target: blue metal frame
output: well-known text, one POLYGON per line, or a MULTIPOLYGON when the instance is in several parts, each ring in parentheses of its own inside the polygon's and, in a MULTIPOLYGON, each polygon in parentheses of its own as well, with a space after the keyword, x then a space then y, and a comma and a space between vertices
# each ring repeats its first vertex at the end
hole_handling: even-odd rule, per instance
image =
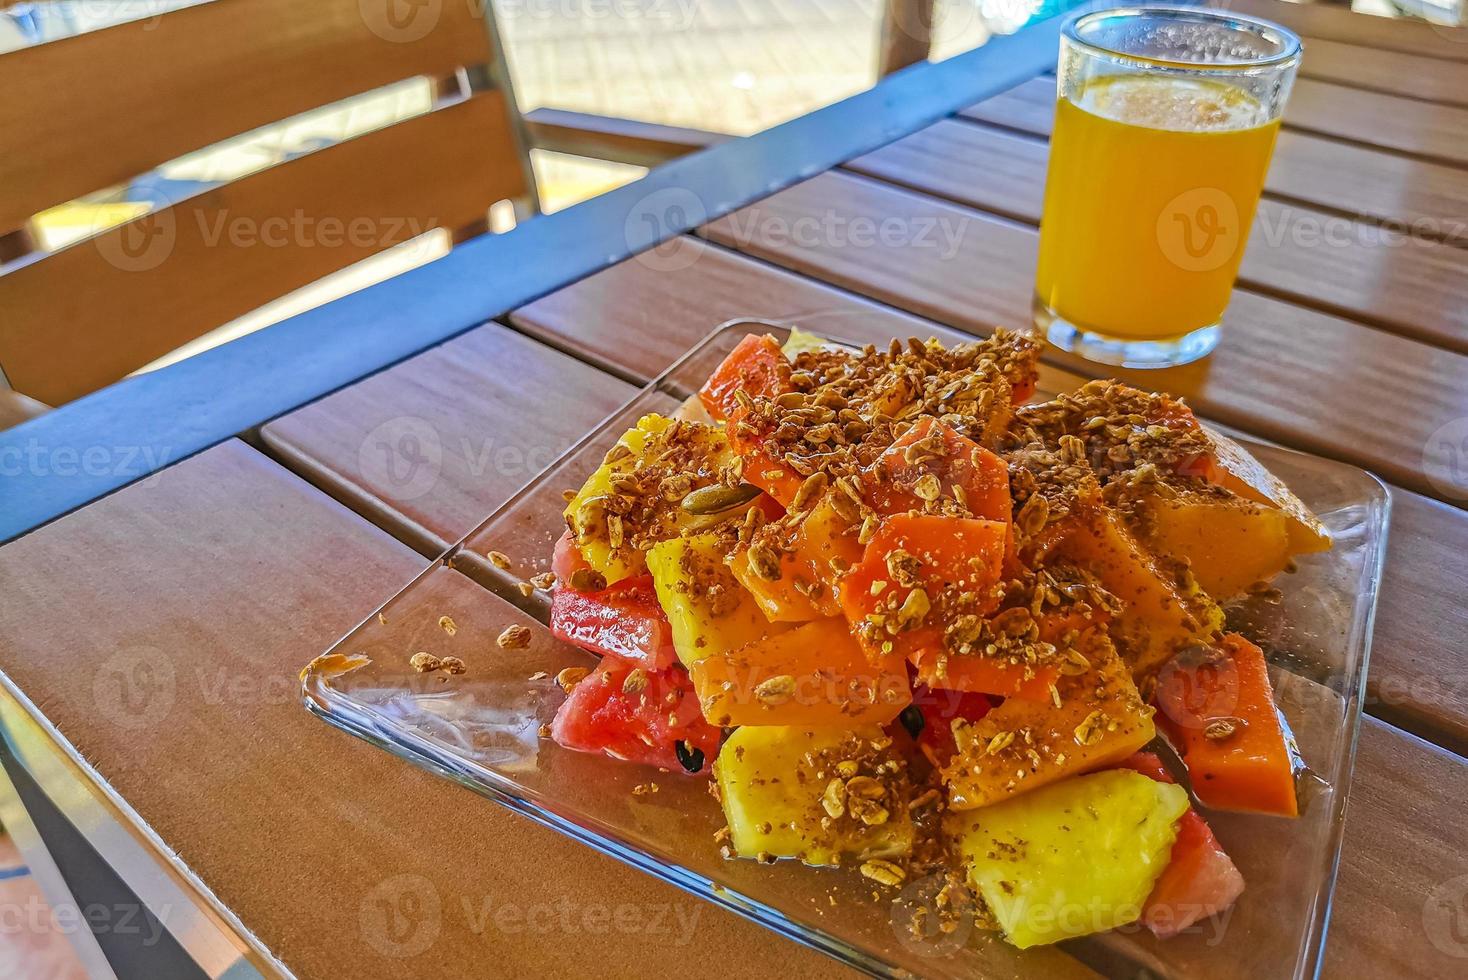
POLYGON ((635 254, 885 144, 1054 67, 1061 19, 1053 18, 942 63, 912 66, 857 95, 746 139, 730 141, 656 168, 647 177, 554 215, 538 217, 506 235, 488 235, 465 243, 440 260, 157 371, 129 379, 0 433, 0 542, 8 541, 126 485, 635 254))

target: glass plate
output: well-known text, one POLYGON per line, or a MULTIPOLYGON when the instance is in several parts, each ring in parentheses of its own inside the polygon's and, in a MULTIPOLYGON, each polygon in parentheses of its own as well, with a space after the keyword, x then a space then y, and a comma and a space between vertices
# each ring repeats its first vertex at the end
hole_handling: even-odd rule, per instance
POLYGON ((1329 527, 1336 544, 1330 552, 1302 557, 1296 574, 1281 576, 1282 603, 1245 603, 1229 609, 1231 626, 1253 637, 1269 654, 1276 694, 1308 768, 1301 781, 1302 817, 1293 820, 1202 811, 1247 880, 1246 890, 1233 910, 1164 942, 1136 926, 1051 947, 1019 951, 967 921, 950 933, 915 934, 912 910, 933 900, 934 880, 909 882, 896 903, 851 869, 811 869, 789 861, 772 866, 720 859, 713 837, 724 821, 703 780, 562 749, 537 735, 563 698, 552 677, 563 666, 592 663, 588 654, 554 640, 542 626, 549 606, 542 594, 524 598, 515 585, 548 566, 552 545, 561 532, 562 489, 579 485, 621 433, 647 412, 670 412, 691 395, 740 338, 750 332, 789 333, 785 327, 761 321, 728 323, 695 348, 301 674, 307 706, 332 724, 452 779, 595 848, 874 975, 1060 977, 1097 971, 1111 976, 1226 977, 1310 977, 1319 969, 1336 873, 1389 511, 1386 489, 1374 476, 1351 466, 1249 441, 1247 446, 1306 501, 1329 527), (415 674, 406 662, 413 651, 444 637, 438 619, 452 608, 470 671, 456 678, 415 674), (508 620, 531 624, 534 638, 525 650, 501 651, 491 639, 508 620), (484 559, 490 548, 514 557, 513 576, 484 559), (632 787, 651 782, 659 791, 633 795, 632 787))

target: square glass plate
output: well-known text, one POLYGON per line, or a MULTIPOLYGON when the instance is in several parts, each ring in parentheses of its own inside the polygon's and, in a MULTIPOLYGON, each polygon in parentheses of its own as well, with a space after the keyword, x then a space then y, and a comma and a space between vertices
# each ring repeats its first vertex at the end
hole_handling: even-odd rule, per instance
POLYGON ((1229 608, 1230 625, 1259 642, 1269 656, 1276 695, 1308 767, 1299 781, 1303 813, 1297 820, 1219 813, 1200 808, 1248 883, 1234 910, 1164 942, 1133 926, 1047 948, 1019 951, 967 921, 951 933, 914 931, 913 911, 934 901, 935 880, 909 881, 896 903, 851 869, 813 869, 788 861, 772 866, 721 859, 713 837, 724 821, 703 780, 562 749, 537 734, 563 699, 552 678, 562 666, 595 663, 591 655, 553 639, 542 627, 549 605, 543 593, 522 597, 516 583, 548 567, 552 544, 563 528, 561 490, 579 485, 621 433, 647 412, 669 413, 691 395, 740 338, 750 332, 769 332, 784 340, 787 328, 759 320, 725 324, 577 445, 396 596, 301 673, 307 706, 327 721, 415 763, 440 773, 575 839, 877 976, 1056 977, 1083 975, 1201 977, 1310 977, 1319 970, 1339 854, 1389 512, 1387 490, 1374 476, 1351 466, 1249 441, 1248 448, 1292 487, 1329 527, 1336 544, 1330 552, 1302 557, 1294 574, 1281 576, 1282 603, 1249 602, 1229 608), (450 681, 415 673, 407 664, 419 637, 442 636, 438 623, 445 575, 453 580, 461 631, 470 626, 469 672, 450 681), (511 620, 533 624, 534 639, 526 650, 503 651, 492 643, 493 630, 511 620), (513 557, 513 576, 483 558, 490 548, 513 557), (476 613, 461 600, 466 591, 491 611, 476 613), (657 793, 632 794, 634 785, 657 782, 657 793), (465 575, 499 597, 469 587, 465 575))

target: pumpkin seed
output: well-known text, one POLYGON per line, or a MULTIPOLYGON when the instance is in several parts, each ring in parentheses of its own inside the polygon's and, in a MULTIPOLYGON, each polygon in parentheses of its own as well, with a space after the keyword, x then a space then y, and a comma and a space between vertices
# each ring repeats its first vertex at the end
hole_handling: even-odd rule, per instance
POLYGON ((748 484, 743 484, 732 488, 719 485, 710 486, 691 491, 682 499, 681 508, 688 513, 697 516, 703 516, 723 512, 752 501, 762 493, 761 488, 748 484))

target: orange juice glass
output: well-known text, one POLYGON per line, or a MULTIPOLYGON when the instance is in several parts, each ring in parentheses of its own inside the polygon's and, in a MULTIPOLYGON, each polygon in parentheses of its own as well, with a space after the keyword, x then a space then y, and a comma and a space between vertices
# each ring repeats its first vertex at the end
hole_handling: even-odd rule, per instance
POLYGON ((1196 8, 1117 8, 1081 15, 1067 23, 1062 33, 1057 102, 1041 230, 1035 303, 1035 322, 1057 346, 1102 363, 1138 367, 1171 367, 1205 356, 1217 345, 1224 313, 1244 251, 1300 53, 1299 39, 1281 27, 1250 18, 1196 8))

